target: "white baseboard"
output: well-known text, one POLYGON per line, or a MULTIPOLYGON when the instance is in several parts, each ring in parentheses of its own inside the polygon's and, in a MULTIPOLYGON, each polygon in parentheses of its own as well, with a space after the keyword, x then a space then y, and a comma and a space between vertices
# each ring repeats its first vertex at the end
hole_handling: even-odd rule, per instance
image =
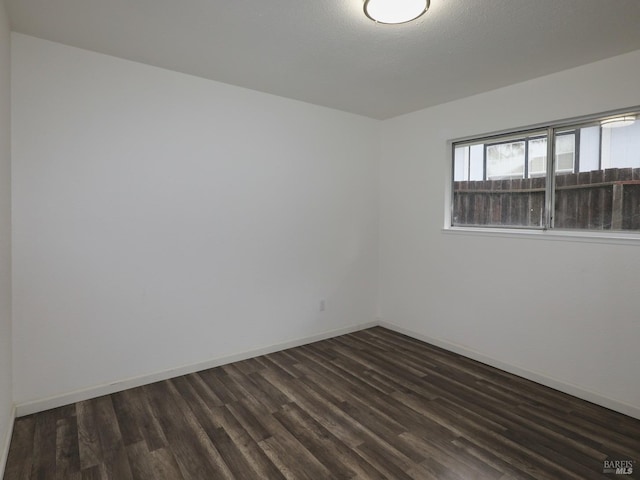
POLYGON ((9 424, 2 444, 0 444, 0 478, 4 478, 4 474, 10 446, 12 435, 14 423, 16 416, 16 408, 14 405, 11 410, 9 420, 9 424))
POLYGON ((562 392, 635 418, 640 420, 640 408, 606 397, 602 395, 539 373, 508 364, 462 346, 444 340, 438 339, 414 332, 389 322, 379 321, 380 326, 458 354, 535 382, 562 392))
MULTIPOLYGON (((376 326, 380 326, 439 347, 557 390, 638 419, 640 419, 640 408, 625 403, 559 380, 491 358, 481 353, 453 343, 421 334, 382 320, 378 320, 367 323, 329 331, 307 337, 301 338, 203 362, 141 376, 103 385, 94 386, 64 394, 22 403, 16 405, 13 417, 19 417, 93 398, 203 370, 299 346, 376 326)), ((8 452, 9 434, 5 451, 1 451, 0 465, 2 468, 8 452)))
POLYGON ((152 383, 243 360, 307 344, 377 326, 379 322, 373 321, 368 323, 332 330, 306 337, 292 340, 228 356, 212 359, 207 361, 127 379, 107 384, 93 386, 83 389, 63 394, 16 404, 16 415, 19 417, 106 395, 152 383))

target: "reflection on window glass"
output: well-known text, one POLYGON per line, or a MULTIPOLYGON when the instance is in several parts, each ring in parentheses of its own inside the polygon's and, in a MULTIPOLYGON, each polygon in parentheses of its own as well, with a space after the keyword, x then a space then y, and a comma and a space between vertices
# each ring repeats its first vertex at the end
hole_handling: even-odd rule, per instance
POLYGON ((561 133, 563 134, 557 134, 556 139, 555 151, 556 169, 556 173, 573 173, 574 169, 575 147, 575 134, 561 133))
POLYGON ((484 176, 484 145, 480 144, 481 145, 470 145, 470 166, 469 171, 470 175, 469 180, 483 180, 484 176))
POLYGON ((579 143, 579 172, 587 172, 600 169, 600 126, 592 126, 579 129, 580 142, 579 143))
POLYGON ((458 147, 454 149, 454 180, 456 181, 469 180, 469 149, 468 145, 463 147, 458 147))
POLYGON ((486 152, 487 166, 487 179, 524 178, 525 150, 525 142, 521 141, 508 143, 487 146, 486 152))
POLYGON ((547 152, 547 141, 546 137, 544 138, 533 139, 529 140, 528 154, 529 162, 529 176, 532 177, 543 176, 546 174, 547 152))
POLYGON ((602 128, 602 135, 601 154, 602 156, 602 168, 636 168, 640 166, 640 121, 636 121, 633 125, 617 128, 602 128))
POLYGON ((484 180, 484 144, 479 144, 475 145, 456 147, 454 150, 454 181, 484 180))

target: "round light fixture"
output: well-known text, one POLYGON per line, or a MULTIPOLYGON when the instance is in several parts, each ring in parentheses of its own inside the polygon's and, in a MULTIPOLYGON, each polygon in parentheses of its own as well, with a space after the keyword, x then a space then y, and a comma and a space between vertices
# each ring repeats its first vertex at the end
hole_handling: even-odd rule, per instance
POLYGON ((636 116, 630 115, 618 117, 607 119, 601 121, 601 127, 606 128, 615 128, 629 126, 635 123, 636 116))
POLYGON ((425 13, 429 7, 430 0, 365 0, 364 7, 365 14, 372 20, 378 23, 389 24, 399 24, 411 21, 419 17, 425 13))

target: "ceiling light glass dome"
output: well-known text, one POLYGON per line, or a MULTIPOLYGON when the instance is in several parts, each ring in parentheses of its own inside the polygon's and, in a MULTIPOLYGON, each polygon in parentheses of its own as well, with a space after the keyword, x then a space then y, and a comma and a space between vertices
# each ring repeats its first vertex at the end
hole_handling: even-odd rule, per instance
POLYGON ((389 24, 397 24, 409 22, 419 17, 425 13, 429 7, 429 0, 365 0, 364 7, 365 14, 372 20, 378 23, 389 24))

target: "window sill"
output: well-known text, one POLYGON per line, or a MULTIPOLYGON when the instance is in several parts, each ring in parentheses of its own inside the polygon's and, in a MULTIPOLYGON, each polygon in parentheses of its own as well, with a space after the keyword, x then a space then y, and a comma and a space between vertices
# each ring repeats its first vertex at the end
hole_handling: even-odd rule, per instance
POLYGON ((616 244, 640 246, 640 233, 614 232, 581 231, 561 230, 543 230, 508 228, 471 227, 446 227, 442 229, 442 233, 450 235, 462 235, 496 237, 561 241, 607 244, 616 244))

